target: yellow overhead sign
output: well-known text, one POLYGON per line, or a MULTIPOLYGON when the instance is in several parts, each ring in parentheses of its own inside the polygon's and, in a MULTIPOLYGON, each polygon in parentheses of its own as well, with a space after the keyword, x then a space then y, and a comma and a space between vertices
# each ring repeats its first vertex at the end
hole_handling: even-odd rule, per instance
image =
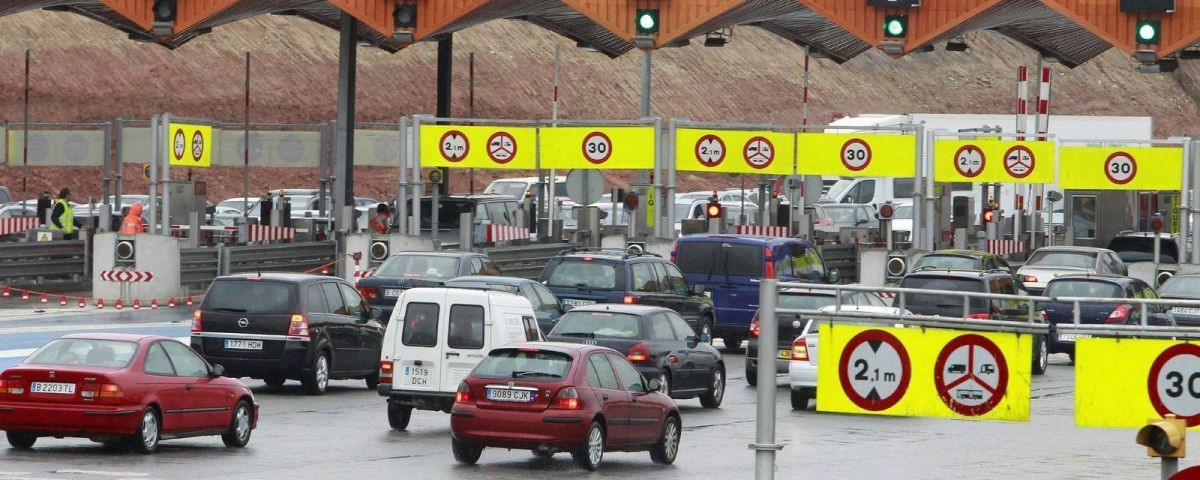
POLYGON ((1076 342, 1075 416, 1077 426, 1098 427, 1139 428, 1145 425, 1147 419, 1173 414, 1187 421, 1190 428, 1200 425, 1200 345, 1165 339, 1139 339, 1083 338, 1076 342))
POLYGON ((540 164, 542 169, 616 169, 645 170, 654 169, 655 141, 655 129, 650 126, 585 126, 583 127, 548 127, 540 129, 540 164))
POLYGON ((793 172, 795 134, 769 131, 752 131, 678 128, 675 137, 675 159, 677 171, 686 171, 789 175, 793 172))
POLYGON ((1160 147, 1104 147, 1062 146, 1059 153, 1061 169, 1059 184, 1064 189, 1129 190, 1181 190, 1183 151, 1180 146, 1160 147))
POLYGON ((914 177, 916 172, 916 140, 913 135, 901 134, 850 134, 802 133, 798 136, 797 174, 878 177, 914 177))
POLYGON ((170 123, 166 143, 166 153, 170 165, 197 168, 206 168, 211 166, 211 154, 213 146, 212 126, 203 125, 176 123, 170 123))
POLYGON ((819 328, 817 407, 821 411, 844 413, 1018 421, 1028 421, 1030 408, 1032 342, 1029 334, 960 331, 928 328, 893 328, 831 324, 825 322, 819 328))
POLYGON ((935 180, 939 182, 989 182, 1012 183, 1055 183, 1055 155, 1053 142, 987 140, 978 138, 969 140, 936 140, 934 146, 935 180))
POLYGON ((533 127, 435 125, 421 125, 419 133, 421 167, 430 167, 532 170, 536 169, 536 157, 537 129, 533 127))

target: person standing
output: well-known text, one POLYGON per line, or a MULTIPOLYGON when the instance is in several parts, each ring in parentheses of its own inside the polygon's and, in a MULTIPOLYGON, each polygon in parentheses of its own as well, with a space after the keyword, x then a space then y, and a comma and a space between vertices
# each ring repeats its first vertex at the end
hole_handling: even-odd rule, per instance
POLYGON ((369 223, 372 231, 377 234, 386 234, 390 232, 390 211, 388 205, 381 202, 377 207, 376 211, 376 215, 372 217, 369 223))
POLYGON ((60 190, 58 198, 55 202, 50 217, 50 228, 53 230, 61 230, 64 234, 64 239, 76 239, 75 235, 76 227, 73 215, 73 210, 68 200, 70 193, 69 189, 64 187, 60 190))
POLYGON ((123 218, 119 233, 122 234, 133 234, 144 233, 145 230, 142 221, 141 215, 143 208, 140 202, 135 202, 130 208, 128 214, 123 218))

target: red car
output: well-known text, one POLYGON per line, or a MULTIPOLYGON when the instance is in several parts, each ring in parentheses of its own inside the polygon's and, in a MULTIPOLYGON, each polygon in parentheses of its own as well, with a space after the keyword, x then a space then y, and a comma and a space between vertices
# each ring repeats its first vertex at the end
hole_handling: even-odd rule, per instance
POLYGON ((124 334, 74 334, 55 339, 33 353, 20 364, 0 373, 0 430, 5 430, 10 444, 18 449, 30 449, 39 437, 83 437, 108 444, 128 441, 134 449, 146 454, 155 452, 161 439, 220 434, 226 446, 241 448, 247 444, 258 417, 258 407, 250 390, 238 380, 222 377, 223 369, 220 365, 211 365, 184 344, 167 337, 124 334))
POLYGON ((680 415, 674 401, 659 391, 658 380, 647 381, 621 353, 608 348, 589 345, 539 342, 518 344, 493 350, 459 386, 451 413, 452 450, 459 463, 476 464, 484 447, 532 450, 537 456, 550 456, 558 452, 570 452, 576 463, 589 470, 597 470, 605 451, 649 451, 653 462, 670 465, 675 460, 681 435, 680 415))

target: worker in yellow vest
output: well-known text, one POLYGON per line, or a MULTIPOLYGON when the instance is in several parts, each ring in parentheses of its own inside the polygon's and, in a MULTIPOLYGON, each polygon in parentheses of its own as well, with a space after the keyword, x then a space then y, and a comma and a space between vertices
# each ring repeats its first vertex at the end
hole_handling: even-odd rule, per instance
POLYGON ((58 198, 55 202, 50 217, 50 228, 54 230, 62 230, 64 233, 64 239, 76 239, 75 232, 76 227, 73 216, 73 210, 68 200, 70 193, 69 188, 61 188, 58 198))

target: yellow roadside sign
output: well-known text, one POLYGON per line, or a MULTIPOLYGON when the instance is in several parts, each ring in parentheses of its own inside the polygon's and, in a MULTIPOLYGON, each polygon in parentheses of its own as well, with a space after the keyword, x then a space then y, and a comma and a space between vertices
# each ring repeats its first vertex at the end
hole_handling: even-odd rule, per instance
POLYGON ((1030 334, 961 331, 957 330, 859 326, 822 323, 819 330, 817 406, 820 411, 843 413, 1016 421, 1028 421, 1030 408, 1032 342, 1030 334))
POLYGON ((977 138, 969 140, 936 140, 934 146, 935 178, 936 182, 990 182, 1013 183, 1055 183, 1055 155, 1053 142, 985 140, 977 138))
POLYGON ((769 131, 754 131, 678 128, 675 137, 675 160, 677 170, 684 171, 790 175, 793 171, 795 134, 769 131))
POLYGON ((439 125, 421 125, 419 130, 420 162, 423 167, 469 168, 531 170, 536 169, 536 127, 439 125))
POLYGON ((1075 417, 1077 426, 1098 427, 1139 428, 1145 425, 1147 419, 1173 414, 1186 421, 1189 427, 1200 425, 1200 345, 1165 339, 1148 339, 1080 338, 1076 343, 1075 417))
POLYGON ((540 137, 541 169, 636 169, 648 170, 654 168, 655 128, 648 126, 587 126, 585 127, 548 127, 540 129, 540 137))
POLYGON ((1065 146, 1060 148, 1059 154, 1061 169, 1059 184, 1064 189, 1130 190, 1181 190, 1183 151, 1181 147, 1103 147, 1065 146))
POLYGON ((913 135, 801 133, 798 137, 798 147, 797 174, 878 177, 914 177, 916 172, 916 139, 913 135))
POLYGON ((212 126, 203 125, 176 123, 169 123, 166 151, 170 165, 197 168, 206 168, 211 166, 211 154, 213 146, 212 126))

